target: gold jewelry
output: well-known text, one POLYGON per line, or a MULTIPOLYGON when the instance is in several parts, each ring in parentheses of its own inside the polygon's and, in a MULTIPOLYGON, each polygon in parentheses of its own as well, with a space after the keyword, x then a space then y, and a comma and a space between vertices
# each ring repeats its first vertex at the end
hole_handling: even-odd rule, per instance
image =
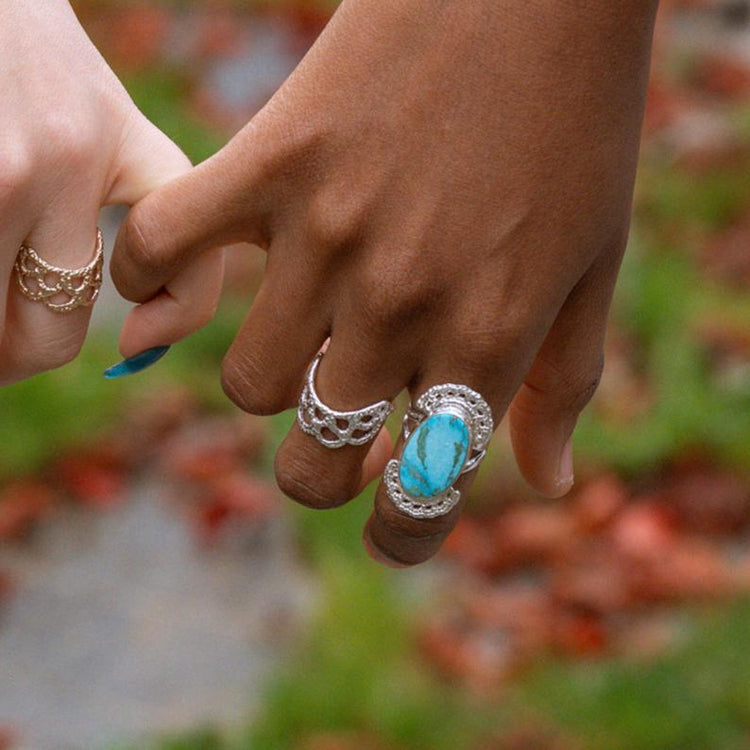
POLYGON ((41 258, 34 249, 25 244, 21 246, 14 267, 21 292, 29 301, 40 302, 51 311, 58 313, 67 313, 79 308, 93 305, 99 294, 103 277, 103 238, 101 230, 97 228, 97 239, 94 259, 86 266, 76 269, 63 269, 52 265, 41 258))

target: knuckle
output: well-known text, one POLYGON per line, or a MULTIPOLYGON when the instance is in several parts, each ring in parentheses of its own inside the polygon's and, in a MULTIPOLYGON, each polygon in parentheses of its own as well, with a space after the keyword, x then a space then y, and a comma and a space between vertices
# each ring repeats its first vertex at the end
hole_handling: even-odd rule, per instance
POLYGON ((36 373, 57 369, 75 360, 82 348, 85 334, 77 332, 73 334, 53 341, 37 344, 24 351, 24 358, 27 363, 32 363, 32 368, 36 373))
POLYGON ((362 237, 367 224, 369 212, 367 202, 359 191, 349 191, 345 194, 342 190, 321 189, 310 201, 307 212, 307 233, 315 247, 330 251, 345 251, 362 237))
POLYGON ((221 373, 221 382, 224 392, 231 401, 243 410, 249 413, 259 415, 271 415, 279 413, 289 407, 288 399, 282 389, 276 385, 253 359, 235 354, 231 354, 223 361, 221 373))
POLYGON ((533 372, 526 380, 527 385, 545 397, 546 401, 557 411, 570 411, 579 412, 587 405, 597 390, 601 381, 604 364, 603 354, 601 354, 592 362, 586 365, 576 363, 556 364, 547 358, 540 361, 541 367, 535 367, 533 372))
POLYGON ((563 410, 580 412, 589 402, 598 388, 600 383, 603 370, 603 360, 597 360, 594 364, 584 367, 579 366, 560 372, 557 389, 553 391, 558 407, 563 410))
POLYGON ((357 493, 350 482, 336 477, 330 472, 323 472, 320 468, 320 461, 303 449, 287 450, 282 448, 278 452, 275 463, 275 474, 278 486, 285 495, 297 502, 308 507, 319 509, 328 509, 338 507, 346 503, 357 493))
POLYGON ((376 507, 376 514, 368 527, 369 539, 373 545, 390 559, 401 565, 412 566, 426 561, 436 554, 455 524, 458 517, 456 509, 446 516, 434 519, 412 519, 387 506, 376 507))
POLYGON ((478 282, 474 295, 463 290, 461 299, 457 300, 456 313, 449 322, 450 336, 455 354, 461 365, 480 379, 496 381, 499 373, 514 371, 523 362, 528 369, 546 338, 550 324, 547 312, 549 305, 544 296, 521 277, 507 277, 503 274, 489 274, 478 282))
POLYGON ((93 156, 96 145, 92 130, 81 118, 63 110, 58 111, 53 110, 48 112, 40 128, 45 143, 55 154, 59 154, 64 160, 67 165, 80 166, 88 162, 93 156))
POLYGON ((256 189, 261 184, 266 190, 276 184, 283 185, 292 182, 298 186, 303 182, 310 184, 317 180, 320 155, 329 136, 325 129, 315 125, 309 119, 302 119, 295 115, 296 107, 287 106, 282 89, 269 103, 243 132, 243 137, 232 141, 224 151, 226 168, 236 173, 240 182, 248 189, 256 189), (248 170, 246 163, 246 153, 252 153, 252 168, 248 170))
POLYGON ((4 202, 13 198, 19 191, 23 190, 30 184, 33 173, 33 157, 29 149, 20 142, 12 142, 0 145, 0 200, 4 202))
POLYGON ((415 321, 423 317, 434 307, 442 292, 442 286, 428 273, 414 273, 413 271, 398 273, 393 269, 374 266, 362 272, 359 283, 354 286, 358 302, 358 307, 370 330, 375 332, 388 333, 408 326, 415 321))
POLYGON ((406 515, 389 503, 384 503, 376 509, 379 524, 391 540, 399 540, 419 543, 420 545, 429 547, 433 545, 439 546, 455 525, 459 511, 455 509, 446 515, 428 519, 413 518, 406 515))
POLYGON ((515 362, 522 358, 529 347, 532 334, 525 322, 508 316, 503 320, 493 320, 491 316, 484 315, 483 319, 475 318, 468 313, 459 317, 454 327, 452 340, 456 343, 454 349, 462 367, 479 378, 491 380, 496 379, 497 373, 508 367, 508 362, 515 362))
POLYGON ((133 264, 136 268, 159 272, 163 271, 167 265, 166 258, 159 245, 158 235, 152 228, 147 212, 139 205, 131 210, 121 228, 117 244, 124 248, 129 264, 133 264))
POLYGON ((601 382, 604 364, 603 358, 597 360, 588 370, 573 378, 566 384, 568 392, 568 399, 571 407, 579 411, 587 405, 597 390, 601 382))

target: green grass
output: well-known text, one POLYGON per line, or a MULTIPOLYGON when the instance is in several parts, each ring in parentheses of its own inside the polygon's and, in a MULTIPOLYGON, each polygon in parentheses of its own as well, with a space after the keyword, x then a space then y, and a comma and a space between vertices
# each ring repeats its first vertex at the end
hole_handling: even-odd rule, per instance
POLYGON ((552 663, 542 667, 519 688, 518 697, 532 710, 555 721, 561 727, 586 741, 585 748, 595 750, 745 750, 750 744, 750 602, 740 602, 697 618, 697 634, 676 653, 648 665, 631 660, 614 660, 597 663, 552 663))
POLYGON ((113 381, 102 378, 103 369, 121 359, 117 350, 117 331, 102 331, 90 336, 80 356, 70 364, 58 370, 40 375, 0 390, 0 443, 4 446, 0 454, 0 480, 16 477, 40 469, 68 446, 87 442, 102 430, 115 425, 136 402, 139 394, 179 385, 190 389, 204 407, 216 410, 233 408, 220 388, 219 373, 220 363, 237 329, 246 309, 242 300, 229 300, 208 327, 175 346, 155 367, 135 376, 113 381))
POLYGON ((750 453, 747 449, 747 437, 750 433, 750 381, 728 390, 709 371, 706 355, 695 338, 695 326, 703 314, 720 311, 726 319, 735 320, 750 328, 750 300, 747 296, 733 295, 701 279, 690 260, 674 252, 647 252, 636 244, 624 263, 613 316, 619 328, 638 342, 641 370, 646 373, 655 401, 653 408, 642 418, 624 426, 611 424, 599 418, 595 408, 584 412, 576 433, 577 452, 586 459, 631 474, 647 472, 688 450, 694 449, 750 472, 750 453))
POLYGON ((220 149, 227 139, 209 129, 192 114, 185 101, 189 86, 189 82, 181 71, 165 67, 158 70, 151 70, 138 74, 129 74, 124 80, 127 89, 139 109, 158 127, 177 143, 195 164, 204 160, 220 149))

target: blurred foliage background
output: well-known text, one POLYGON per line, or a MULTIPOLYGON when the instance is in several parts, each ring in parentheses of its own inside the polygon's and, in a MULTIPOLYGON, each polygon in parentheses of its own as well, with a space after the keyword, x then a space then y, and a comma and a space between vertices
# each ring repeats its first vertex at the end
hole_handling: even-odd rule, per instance
MULTIPOLYGON (((745 3, 695 0, 663 4, 658 30, 631 240, 617 291, 602 386, 576 432, 577 486, 560 504, 542 501, 522 486, 502 428, 476 487, 471 508, 438 561, 409 574, 380 570, 365 557, 359 542, 372 491, 345 508, 322 515, 293 507, 272 488, 270 460, 293 415, 263 421, 238 417, 219 390, 218 367, 261 279, 263 257, 248 247, 232 249, 225 299, 214 323, 176 348, 154 371, 113 386, 98 375, 115 360, 119 306, 100 318, 81 357, 67 367, 0 392, 0 543, 16 548, 33 544, 37 527, 52 524, 61 505, 84 515, 127 502, 133 481, 147 474, 169 489, 178 481, 199 544, 222 545, 279 515, 292 526, 295 549, 319 591, 314 610, 279 650, 283 654, 252 719, 153 734, 110 747, 282 750, 688 750, 732 750, 750 747, 750 378, 750 11, 745 3), (194 437, 210 424, 211 441, 194 437)), ((87 29, 143 111, 197 162, 212 154, 263 104, 299 60, 327 20, 334 2, 129 2, 82 0, 75 4, 87 29)), ((7 748, 22 746, 25 730, 0 706, 7 748)), ((0 557, 0 589, 13 606, 12 572, 4 589, 0 557)))

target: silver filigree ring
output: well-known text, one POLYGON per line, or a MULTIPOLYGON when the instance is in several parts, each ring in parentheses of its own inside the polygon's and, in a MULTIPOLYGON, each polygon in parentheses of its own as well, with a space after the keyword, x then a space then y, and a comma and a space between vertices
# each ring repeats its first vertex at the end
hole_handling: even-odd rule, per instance
POLYGON ((349 445, 357 446, 365 444, 374 439, 393 410, 393 404, 385 399, 364 408, 350 411, 335 410, 325 405, 318 396, 315 385, 315 376, 323 353, 319 353, 310 365, 300 399, 297 415, 297 423, 302 431, 314 437, 323 446, 334 449, 349 445))
POLYGON ((494 423, 490 407, 480 394, 465 385, 444 384, 434 386, 424 393, 404 416, 403 431, 405 444, 400 458, 389 461, 383 474, 388 496, 399 510, 415 518, 432 518, 446 514, 456 506, 462 495, 453 485, 459 476, 475 469, 484 457, 494 429, 494 423))

